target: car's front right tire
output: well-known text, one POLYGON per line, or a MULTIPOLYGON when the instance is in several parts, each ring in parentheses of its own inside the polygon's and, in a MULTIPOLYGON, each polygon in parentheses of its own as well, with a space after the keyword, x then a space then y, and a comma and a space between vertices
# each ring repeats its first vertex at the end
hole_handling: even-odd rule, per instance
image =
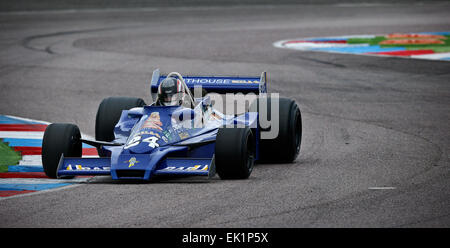
POLYGON ((114 140, 114 128, 120 118, 122 111, 137 107, 141 107, 145 105, 145 102, 141 98, 125 97, 110 97, 103 99, 99 106, 96 117, 95 134, 96 140, 109 142, 114 140))
MULTIPOLYGON (((146 105, 143 99, 139 98, 129 97, 109 97, 102 100, 99 106, 96 117, 95 132, 95 139, 99 141, 105 141, 109 142, 114 140, 114 129, 120 118, 123 110, 128 110, 137 107, 142 107, 146 105)), ((98 154, 102 157, 107 156, 104 154, 102 149, 97 148, 98 154)))

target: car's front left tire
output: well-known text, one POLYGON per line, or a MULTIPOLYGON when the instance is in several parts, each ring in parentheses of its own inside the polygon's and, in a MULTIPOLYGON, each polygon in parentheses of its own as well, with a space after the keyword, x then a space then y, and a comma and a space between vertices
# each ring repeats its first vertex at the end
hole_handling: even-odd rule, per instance
POLYGON ((75 124, 57 123, 48 125, 44 133, 43 141, 42 146, 42 162, 45 174, 51 178, 57 178, 57 168, 62 154, 65 157, 82 157, 82 147, 81 136, 79 128, 75 124))
POLYGON ((244 128, 219 128, 216 140, 215 149, 215 164, 217 173, 221 179, 247 179, 250 175, 253 169, 255 154, 255 140, 252 131, 248 126, 244 128))

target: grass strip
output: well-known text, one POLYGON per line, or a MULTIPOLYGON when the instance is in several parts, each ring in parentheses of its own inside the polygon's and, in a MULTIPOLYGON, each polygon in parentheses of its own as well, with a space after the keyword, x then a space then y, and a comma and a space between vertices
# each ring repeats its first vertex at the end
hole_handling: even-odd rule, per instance
POLYGON ((15 151, 0 139, 0 172, 7 172, 8 170, 8 166, 11 165, 15 165, 19 163, 19 162, 22 158, 20 154, 20 153, 15 151))

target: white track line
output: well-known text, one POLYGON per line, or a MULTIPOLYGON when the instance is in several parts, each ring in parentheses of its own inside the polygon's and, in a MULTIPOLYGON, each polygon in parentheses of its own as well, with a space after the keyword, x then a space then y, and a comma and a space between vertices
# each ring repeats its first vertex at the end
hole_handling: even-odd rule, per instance
POLYGON ((372 190, 392 190, 397 188, 395 187, 370 187, 367 189, 372 190))
POLYGON ((44 132, 36 131, 25 131, 21 132, 17 131, 0 131, 0 138, 9 138, 28 139, 42 139, 44 134, 44 132))
POLYGON ((3 115, 10 118, 11 118, 20 120, 30 122, 37 122, 42 124, 46 124, 48 125, 52 123, 44 121, 40 120, 36 120, 22 117, 13 116, 9 115, 3 115))
POLYGON ((22 165, 33 166, 42 167, 42 160, 41 155, 23 155, 21 160, 18 165, 22 165))
POLYGON ((5 184, 49 184, 76 183, 80 183, 88 181, 91 177, 80 177, 82 178, 66 179, 58 179, 38 178, 0 178, 0 185, 5 184))
POLYGON ((61 187, 51 189, 43 190, 38 191, 29 193, 21 194, 14 195, 6 197, 0 197, 0 201, 7 200, 14 198, 18 198, 31 196, 36 195, 43 194, 51 192, 59 191, 81 186, 83 184, 71 184, 73 185, 69 185, 61 187))
POLYGON ((410 57, 414 58, 429 59, 437 59, 448 58, 450 57, 450 53, 437 53, 433 54, 417 55, 413 55, 410 57))

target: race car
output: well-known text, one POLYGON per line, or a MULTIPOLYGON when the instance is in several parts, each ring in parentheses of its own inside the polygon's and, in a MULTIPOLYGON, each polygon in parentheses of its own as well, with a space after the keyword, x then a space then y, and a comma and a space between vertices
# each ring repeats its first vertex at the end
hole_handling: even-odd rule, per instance
POLYGON ((266 71, 259 77, 249 77, 183 76, 175 71, 163 76, 157 68, 153 73, 150 86, 153 103, 148 106, 142 98, 124 97, 110 97, 103 100, 98 107, 95 128, 95 140, 82 138, 78 127, 74 124, 60 123, 50 124, 45 130, 42 146, 42 163, 46 175, 51 178, 70 178, 75 176, 96 175, 110 175, 112 179, 141 180, 150 180, 160 175, 206 176, 210 178, 217 174, 222 179, 247 179, 251 174, 255 163, 265 162, 276 163, 293 162, 299 154, 302 134, 302 125, 300 109, 294 100, 283 98, 267 97, 266 71), (225 114, 214 108, 209 93, 223 94, 228 93, 240 93, 253 94, 257 96, 244 113, 238 114, 225 114), (96 147, 100 157, 82 157, 82 143, 96 147), (274 120, 278 117, 276 137, 264 138, 264 134, 269 132, 275 127, 267 125, 267 120, 274 120), (201 86, 202 92, 200 97, 192 93, 201 86), (262 115, 266 117, 266 121, 261 120, 262 115))

